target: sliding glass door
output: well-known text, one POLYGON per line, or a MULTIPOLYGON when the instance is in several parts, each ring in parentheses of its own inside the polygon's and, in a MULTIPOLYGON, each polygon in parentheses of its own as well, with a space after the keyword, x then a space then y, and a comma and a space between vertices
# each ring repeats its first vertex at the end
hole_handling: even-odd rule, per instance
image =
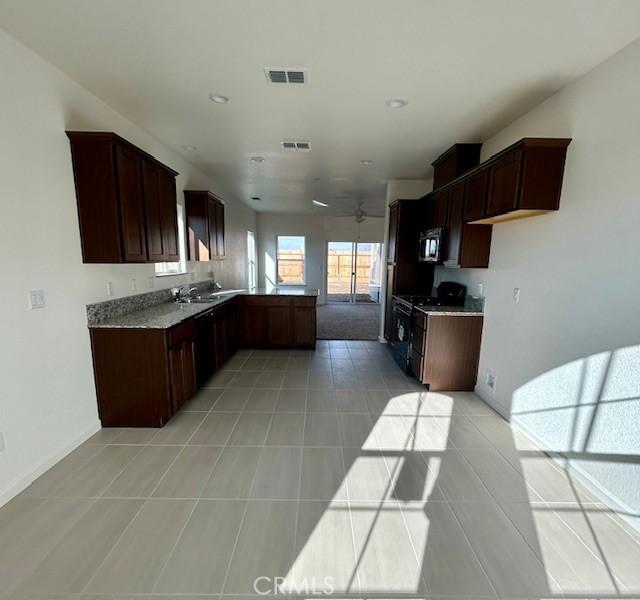
POLYGON ((358 302, 377 303, 380 299, 381 259, 381 244, 365 242, 328 242, 327 251, 327 302, 335 302, 354 303, 358 302))

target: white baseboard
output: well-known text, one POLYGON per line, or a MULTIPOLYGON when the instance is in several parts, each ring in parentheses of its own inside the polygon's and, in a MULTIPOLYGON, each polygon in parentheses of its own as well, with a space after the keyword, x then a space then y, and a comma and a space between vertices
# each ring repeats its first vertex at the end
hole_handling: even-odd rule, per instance
MULTIPOLYGON (((628 506, 597 481, 593 477, 578 466, 573 465, 571 461, 566 458, 563 453, 558 452, 559 456, 549 456, 558 466, 573 476, 591 493, 618 514, 633 528, 640 531, 640 519, 626 516, 632 515, 636 512, 628 506)), ((546 444, 537 435, 517 419, 511 419, 508 411, 493 398, 484 393, 476 386, 474 391, 481 399, 514 427, 534 442, 544 453, 546 444)))
POLYGON ((69 454, 98 431, 102 428, 100 421, 96 420, 90 427, 72 442, 43 460, 40 464, 24 475, 16 479, 0 491, 0 507, 5 504, 24 490, 35 480, 69 454))
POLYGON ((379 336, 378 339, 379 342, 383 344, 387 344, 388 343, 386 339, 382 336, 379 336))

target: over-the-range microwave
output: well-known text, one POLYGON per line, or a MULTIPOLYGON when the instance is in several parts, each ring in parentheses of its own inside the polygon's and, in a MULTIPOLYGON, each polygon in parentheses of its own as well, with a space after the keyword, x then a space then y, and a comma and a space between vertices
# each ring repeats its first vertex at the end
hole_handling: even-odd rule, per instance
POLYGON ((437 227, 422 231, 419 235, 419 254, 418 258, 419 262, 436 263, 441 263, 441 258, 442 246, 444 238, 444 227, 437 227))

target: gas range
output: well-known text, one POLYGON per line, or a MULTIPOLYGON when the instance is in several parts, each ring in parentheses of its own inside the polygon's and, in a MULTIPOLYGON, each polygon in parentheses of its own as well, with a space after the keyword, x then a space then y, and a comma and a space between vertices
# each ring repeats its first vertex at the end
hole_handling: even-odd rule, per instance
POLYGON ((402 295, 400 296, 396 296, 396 298, 404 303, 413 307, 418 306, 439 306, 443 305, 443 301, 434 296, 412 295, 402 295))

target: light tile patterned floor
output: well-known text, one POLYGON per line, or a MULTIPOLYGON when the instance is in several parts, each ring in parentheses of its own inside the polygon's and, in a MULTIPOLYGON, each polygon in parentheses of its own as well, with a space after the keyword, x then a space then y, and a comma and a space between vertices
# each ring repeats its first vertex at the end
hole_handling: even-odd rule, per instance
POLYGON ((640 537, 471 393, 428 393, 396 368, 386 347, 374 342, 320 342, 317 351, 240 351, 164 429, 103 429, 0 510, 0 598, 77 598, 109 599, 248 598, 256 595, 254 584, 259 576, 258 590, 273 590, 273 578, 279 577, 280 591, 297 596, 332 590, 335 597, 505 598, 628 597, 640 594, 640 537))

